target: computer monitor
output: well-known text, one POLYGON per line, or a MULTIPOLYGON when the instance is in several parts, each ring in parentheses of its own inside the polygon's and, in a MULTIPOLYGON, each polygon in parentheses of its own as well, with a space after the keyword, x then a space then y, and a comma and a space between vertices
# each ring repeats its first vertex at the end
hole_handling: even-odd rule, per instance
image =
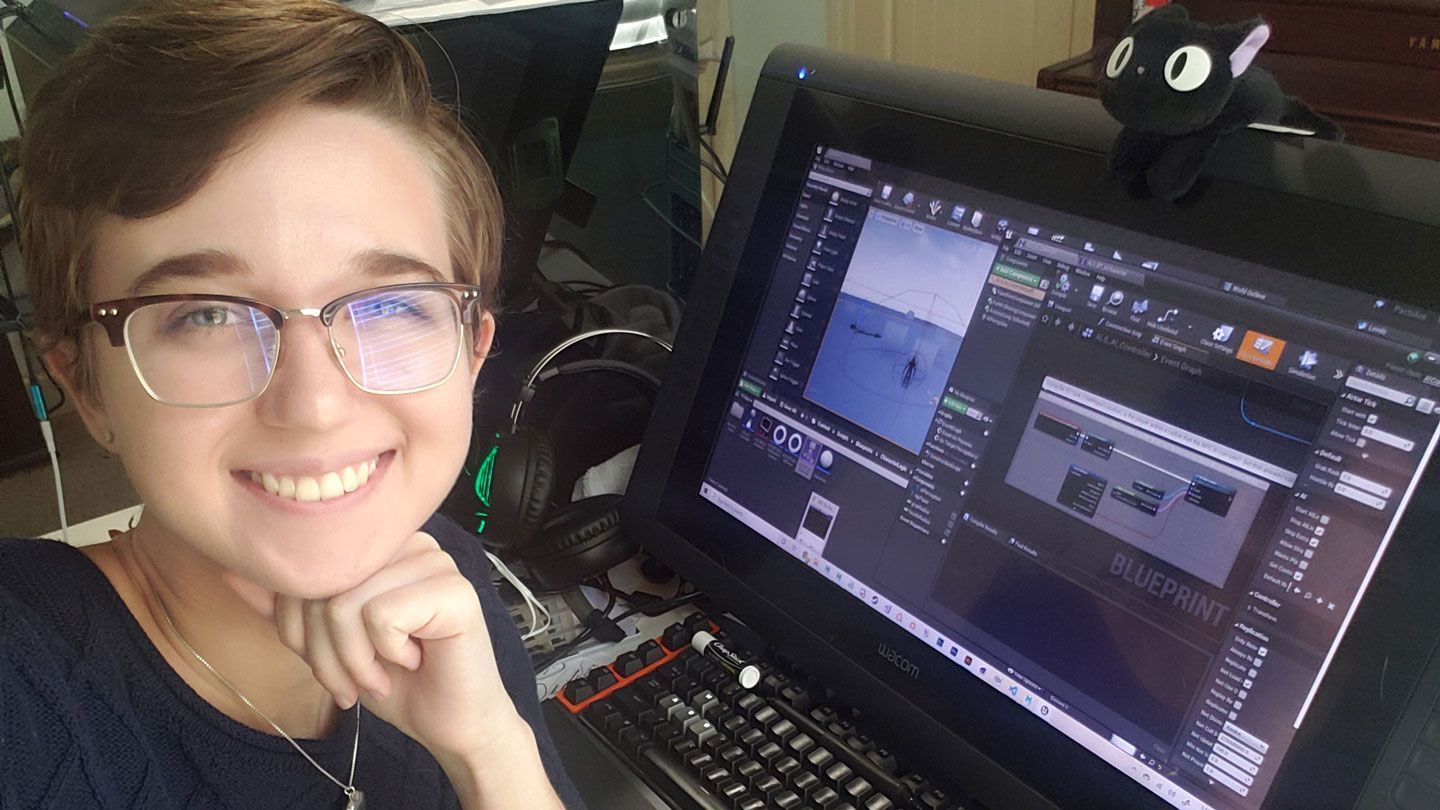
POLYGON ((989 807, 1268 808, 1429 805, 1440 776, 1440 720, 1432 719, 1440 676, 1431 656, 1440 633, 1437 477, 1428 464, 1440 430, 1440 163, 1247 132, 1222 145, 1197 193, 1178 204, 1131 199, 1107 174, 1105 151, 1118 128, 1094 101, 784 46, 766 64, 626 504, 625 524, 646 546, 894 734, 911 760, 951 776, 989 807))

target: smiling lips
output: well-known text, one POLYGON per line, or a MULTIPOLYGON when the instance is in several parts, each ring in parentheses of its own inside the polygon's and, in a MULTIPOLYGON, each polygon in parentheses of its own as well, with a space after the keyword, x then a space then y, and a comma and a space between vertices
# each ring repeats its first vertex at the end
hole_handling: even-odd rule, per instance
POLYGON ((325 473, 317 477, 281 475, 251 471, 248 476, 272 495, 305 503, 339 498, 364 486, 376 469, 379 460, 378 456, 368 461, 345 467, 339 470, 325 473))

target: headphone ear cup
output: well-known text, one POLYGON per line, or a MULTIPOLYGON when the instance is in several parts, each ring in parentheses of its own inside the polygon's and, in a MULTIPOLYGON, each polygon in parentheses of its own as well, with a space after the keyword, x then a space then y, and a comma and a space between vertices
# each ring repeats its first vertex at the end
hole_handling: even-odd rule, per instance
POLYGON ((585 580, 597 575, 634 556, 638 551, 638 545, 621 531, 619 511, 621 496, 612 494, 589 497, 557 508, 522 554, 522 558, 536 581, 547 589, 560 590, 575 587, 585 580))
POLYGON ((492 529, 486 532, 485 543, 498 550, 520 550, 527 546, 540 527, 549 509, 555 478, 554 451, 548 439, 542 432, 523 428, 498 440, 491 486, 492 529))

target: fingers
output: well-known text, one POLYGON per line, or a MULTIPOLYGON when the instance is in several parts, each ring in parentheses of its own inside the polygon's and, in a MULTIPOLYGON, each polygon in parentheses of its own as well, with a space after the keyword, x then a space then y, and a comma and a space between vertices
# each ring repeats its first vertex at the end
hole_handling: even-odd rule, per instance
POLYGON ((326 603, 319 601, 306 601, 302 609, 305 636, 303 656, 316 678, 335 698, 341 708, 349 708, 359 699, 361 687, 341 663, 325 618, 326 603))
POLYGON ((326 600, 304 600, 280 595, 274 599, 273 617, 280 641, 308 662, 317 680, 331 693, 342 708, 351 707, 364 691, 383 701, 392 689, 391 675, 384 669, 386 661, 413 671, 421 664, 421 649, 406 623, 409 612, 397 620, 393 605, 413 601, 427 602, 448 601, 452 594, 444 592, 446 579, 464 585, 472 599, 476 599, 473 588, 459 573, 454 562, 429 535, 418 532, 389 565, 352 590, 326 600), (390 596, 398 591, 403 597, 390 596))

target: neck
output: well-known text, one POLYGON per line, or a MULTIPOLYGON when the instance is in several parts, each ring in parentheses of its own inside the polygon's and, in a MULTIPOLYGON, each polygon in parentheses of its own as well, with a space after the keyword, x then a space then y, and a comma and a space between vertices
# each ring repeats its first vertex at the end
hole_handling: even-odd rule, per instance
POLYGON ((188 642, 223 678, 294 739, 327 737, 339 719, 339 710, 328 692, 316 680, 308 665, 280 642, 273 623, 262 617, 240 599, 222 579, 223 568, 143 518, 138 526, 109 544, 116 572, 105 572, 114 581, 119 573, 126 587, 117 589, 168 663, 192 689, 215 708, 240 723, 267 734, 275 734, 273 727, 196 659, 180 638, 188 642))

